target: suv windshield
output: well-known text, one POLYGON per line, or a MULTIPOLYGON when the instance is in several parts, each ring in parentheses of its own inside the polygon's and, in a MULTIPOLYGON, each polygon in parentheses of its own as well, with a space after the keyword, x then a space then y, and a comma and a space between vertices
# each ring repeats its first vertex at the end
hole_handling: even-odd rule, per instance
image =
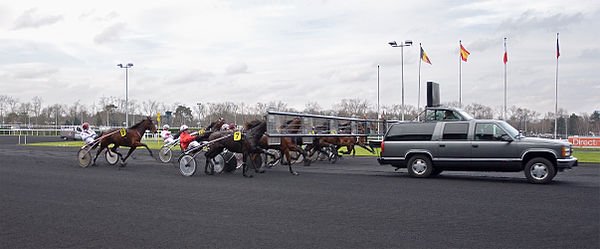
POLYGON ((516 138, 523 135, 520 135, 518 130, 513 127, 509 124, 504 121, 500 121, 498 122, 509 135, 516 138))

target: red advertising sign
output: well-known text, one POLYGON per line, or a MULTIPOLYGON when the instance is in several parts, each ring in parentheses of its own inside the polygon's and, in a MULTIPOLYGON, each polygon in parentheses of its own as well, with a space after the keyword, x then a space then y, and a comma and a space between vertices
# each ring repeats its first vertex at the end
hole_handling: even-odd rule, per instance
POLYGON ((568 140, 573 146, 573 147, 584 148, 600 148, 600 137, 569 137, 568 140))

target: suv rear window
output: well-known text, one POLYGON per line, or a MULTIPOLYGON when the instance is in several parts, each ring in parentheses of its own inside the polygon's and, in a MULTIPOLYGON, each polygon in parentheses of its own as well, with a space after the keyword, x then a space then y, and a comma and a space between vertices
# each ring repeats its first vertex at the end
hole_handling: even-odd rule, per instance
POLYGON ((436 123, 408 123, 406 124, 401 124, 393 125, 388 132, 384 140, 389 141, 422 141, 431 140, 432 135, 435 128, 436 123))

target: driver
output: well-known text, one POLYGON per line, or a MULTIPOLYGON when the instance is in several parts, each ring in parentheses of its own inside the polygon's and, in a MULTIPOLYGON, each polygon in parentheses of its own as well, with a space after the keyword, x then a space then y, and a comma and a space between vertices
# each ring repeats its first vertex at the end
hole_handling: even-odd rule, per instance
POLYGON ((164 142, 168 144, 169 143, 171 143, 174 139, 169 129, 171 127, 167 124, 166 123, 163 127, 163 129, 160 133, 160 135, 164 142))
POLYGON ((199 146, 200 144, 199 142, 195 141, 195 137, 191 135, 188 129, 189 127, 185 124, 180 127, 180 133, 181 133, 179 137, 180 139, 180 144, 181 148, 185 150, 189 148, 193 148, 199 146))
POLYGON ((83 141, 87 144, 92 144, 94 141, 97 135, 94 130, 89 129, 89 125, 87 122, 82 125, 83 132, 82 130, 81 135, 81 137, 83 141))

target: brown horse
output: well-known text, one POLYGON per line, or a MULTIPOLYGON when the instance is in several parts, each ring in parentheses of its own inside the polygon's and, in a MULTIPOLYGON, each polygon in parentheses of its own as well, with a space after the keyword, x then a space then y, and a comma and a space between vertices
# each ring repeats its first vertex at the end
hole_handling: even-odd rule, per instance
MULTIPOLYGON (((346 136, 342 137, 322 137, 313 139, 313 144, 307 146, 305 150, 310 151, 310 157, 315 153, 323 153, 327 154, 322 148, 330 146, 333 150, 333 155, 330 155, 336 158, 330 158, 330 161, 335 162, 339 156, 338 151, 341 148, 345 146, 347 149, 347 151, 341 153, 346 154, 352 154, 353 158, 355 155, 355 146, 358 145, 372 153, 375 153, 371 148, 367 147, 366 140, 365 136, 346 136)), ((350 123, 348 123, 340 126, 340 134, 351 134, 351 128, 350 123)), ((366 131, 362 123, 357 123, 358 134, 366 134, 366 131)))
MULTIPOLYGON (((308 160, 306 151, 301 148, 302 144, 302 139, 299 137, 280 137, 280 145, 268 145, 268 138, 266 135, 261 138, 260 143, 260 147, 266 149, 275 149, 281 151, 280 160, 284 155, 286 158, 290 173, 294 175, 298 175, 298 173, 293 170, 291 160, 292 162, 292 156, 290 155, 290 151, 298 152, 303 155, 304 166, 310 166, 310 160, 308 160)), ((283 133, 290 134, 296 134, 300 133, 302 124, 300 117, 296 117, 295 119, 289 120, 283 125, 279 127, 283 133)), ((269 156, 273 155, 267 154, 269 156)))
POLYGON ((114 145, 112 149, 107 153, 114 152, 122 158, 121 163, 121 167, 125 166, 125 161, 137 147, 141 146, 145 147, 153 158, 154 157, 151 151, 146 144, 140 142, 142 137, 146 130, 150 130, 151 132, 156 133, 157 129, 150 117, 146 117, 146 118, 134 125, 129 128, 125 129, 117 129, 109 131, 106 135, 102 136, 100 143, 100 149, 98 149, 92 165, 94 165, 98 156, 105 149, 107 149, 110 144, 114 145), (125 146, 130 148, 126 156, 123 158, 121 154, 116 151, 119 146, 125 146))
MULTIPOLYGON (((209 146, 209 150, 205 154, 206 162, 205 169, 205 173, 209 174, 214 173, 212 168, 210 173, 209 170, 209 161, 226 149, 232 152, 243 153, 243 177, 253 177, 246 174, 248 167, 246 162, 251 154, 262 153, 264 150, 258 146, 260 140, 267 128, 266 121, 262 120, 256 120, 248 122, 244 125, 245 129, 239 141, 235 141, 235 136, 233 131, 222 131, 212 132, 208 137, 208 141, 216 141, 209 146)), ((260 171, 255 167, 255 171, 260 171)))

